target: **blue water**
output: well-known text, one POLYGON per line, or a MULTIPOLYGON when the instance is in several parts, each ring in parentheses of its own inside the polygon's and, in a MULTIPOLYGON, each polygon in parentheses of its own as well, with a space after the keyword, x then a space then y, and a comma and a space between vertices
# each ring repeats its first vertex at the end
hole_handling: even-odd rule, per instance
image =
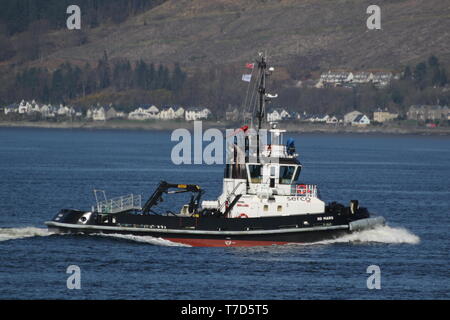
POLYGON ((93 188, 104 189, 110 197, 131 193, 148 196, 161 179, 177 183, 197 183, 207 190, 205 199, 214 199, 221 190, 222 166, 193 165, 177 166, 170 162, 171 147, 170 132, 21 129, 0 129, 0 298, 9 299, 391 299, 450 299, 449 241, 450 203, 450 137, 304 134, 294 136, 303 166, 302 181, 319 185, 323 200, 347 202, 351 199, 359 199, 361 204, 387 219, 388 226, 331 241, 315 244, 249 248, 199 248, 172 246, 168 242, 148 237, 65 236, 48 234, 43 223, 51 218, 61 208, 88 208, 94 203, 93 188), (66 269, 70 264, 81 267, 81 290, 68 290, 66 269), (381 289, 368 290, 366 282, 370 274, 365 272, 370 265, 378 265, 381 271, 381 289))

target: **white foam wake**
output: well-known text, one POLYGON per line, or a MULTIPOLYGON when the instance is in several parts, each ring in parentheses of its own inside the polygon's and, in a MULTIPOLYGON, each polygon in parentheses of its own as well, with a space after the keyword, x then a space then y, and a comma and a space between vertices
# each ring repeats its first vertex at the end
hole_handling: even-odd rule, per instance
POLYGON ((54 233, 50 232, 45 228, 28 227, 24 227, 22 228, 0 228, 0 242, 3 241, 33 237, 40 236, 48 236, 54 233))
POLYGON ((375 228, 356 232, 335 239, 316 242, 315 244, 349 243, 378 243, 401 244, 403 243, 408 244, 417 244, 420 242, 420 238, 406 229, 402 228, 396 228, 385 225, 386 226, 379 226, 375 228))
POLYGON ((189 245, 181 244, 182 243, 177 243, 167 240, 161 238, 157 238, 150 236, 138 236, 134 235, 114 234, 110 234, 97 233, 91 235, 98 236, 107 237, 127 240, 132 241, 154 245, 165 246, 178 246, 189 247, 189 245))

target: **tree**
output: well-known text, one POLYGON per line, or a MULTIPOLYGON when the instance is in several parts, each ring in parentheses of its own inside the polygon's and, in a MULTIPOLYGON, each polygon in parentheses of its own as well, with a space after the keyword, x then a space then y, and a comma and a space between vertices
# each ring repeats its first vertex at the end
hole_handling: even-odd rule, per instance
POLYGON ((156 76, 157 82, 156 89, 170 89, 170 80, 168 68, 161 64, 160 64, 158 68, 157 74, 156 76))
POLYGON ((179 63, 176 63, 172 74, 171 81, 171 89, 176 92, 179 92, 182 88, 184 84, 186 78, 186 74, 181 70, 179 63))
POLYGON ((149 88, 148 77, 148 68, 146 63, 142 60, 140 60, 136 65, 134 73, 134 86, 141 89, 145 90, 149 88))
POLYGON ((157 88, 156 85, 156 79, 155 81, 156 76, 155 65, 152 63, 151 63, 148 69, 147 74, 147 87, 149 90, 153 90, 157 88))
POLYGON ((89 64, 85 67, 85 81, 86 79, 85 86, 85 93, 86 95, 91 94, 97 91, 99 87, 98 83, 98 79, 95 70, 91 68, 89 64))
POLYGON ((433 55, 429 57, 428 61, 428 65, 432 68, 438 68, 439 66, 439 62, 438 58, 433 55))
POLYGON ((395 87, 392 89, 391 98, 392 100, 395 104, 400 105, 403 103, 404 99, 404 97, 399 89, 400 88, 395 87))
POLYGON ((99 86, 102 90, 109 87, 111 82, 110 75, 110 69, 108 57, 106 50, 105 49, 102 59, 100 59, 98 64, 97 71, 99 82, 99 86))
POLYGON ((412 74, 410 66, 406 66, 403 73, 402 80, 411 80, 412 78, 412 74))
POLYGON ((414 71, 414 74, 413 74, 416 85, 421 89, 423 89, 426 85, 427 66, 424 62, 420 62, 422 63, 417 64, 414 71))
POLYGON ((64 93, 64 82, 63 73, 61 69, 57 69, 57 70, 53 72, 51 84, 51 90, 50 97, 51 95, 51 100, 53 103, 57 103, 62 101, 64 93))

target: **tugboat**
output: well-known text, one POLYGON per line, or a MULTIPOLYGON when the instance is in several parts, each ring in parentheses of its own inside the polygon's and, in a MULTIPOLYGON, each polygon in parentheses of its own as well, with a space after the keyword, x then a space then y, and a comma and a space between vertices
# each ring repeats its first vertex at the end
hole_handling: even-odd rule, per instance
POLYGON ((146 202, 142 205, 141 196, 130 195, 112 199, 107 199, 103 191, 103 199, 99 199, 100 190, 94 190, 96 204, 88 211, 62 209, 52 220, 45 223, 51 231, 61 233, 104 234, 123 234, 154 237, 192 246, 230 247, 239 246, 260 246, 315 242, 339 237, 352 232, 373 228, 385 224, 384 217, 372 217, 367 209, 359 206, 358 200, 351 200, 347 206, 336 202, 327 204, 319 198, 318 186, 298 181, 302 167, 298 159, 294 141, 289 138, 285 144, 282 138, 286 130, 278 129, 276 124, 268 124, 269 128, 263 128, 266 103, 276 96, 266 92, 266 78, 271 75, 274 69, 268 65, 264 54, 260 54, 255 64, 258 68, 257 73, 258 111, 256 112, 257 124, 253 129, 253 118, 250 124, 252 130, 246 125, 236 131, 243 136, 243 145, 239 146, 236 136, 231 148, 230 159, 225 166, 222 193, 215 201, 201 201, 204 191, 199 185, 175 184, 162 181, 146 202), (161 212, 156 208, 167 194, 191 193, 191 200, 176 212, 171 211, 161 212), (263 143, 263 133, 270 138, 270 142, 263 143))

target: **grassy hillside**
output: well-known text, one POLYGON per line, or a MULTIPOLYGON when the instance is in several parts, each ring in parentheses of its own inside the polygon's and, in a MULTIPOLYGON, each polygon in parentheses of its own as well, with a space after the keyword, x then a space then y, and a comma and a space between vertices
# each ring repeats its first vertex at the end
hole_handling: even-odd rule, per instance
MULTIPOLYGON (((163 63, 179 61, 183 64, 204 65, 234 62, 241 63, 253 57, 258 50, 267 50, 270 56, 279 64, 285 65, 297 57, 307 57, 311 62, 323 67, 382 68, 396 67, 423 59, 438 51, 442 60, 450 60, 450 2, 439 0, 426 1, 410 0, 385 1, 380 4, 382 11, 382 30, 368 31, 366 27, 366 9, 374 1, 355 0, 171 0, 141 14, 137 15, 118 25, 106 25, 89 31, 87 44, 79 46, 64 45, 48 56, 48 60, 96 60, 106 48, 111 58, 124 57, 134 60, 143 59, 163 63)), ((54 35, 55 39, 64 36, 65 31, 54 35)))
MULTIPOLYGON (((222 110, 229 105, 239 105, 246 88, 238 80, 244 64, 254 58, 258 51, 266 51, 277 69, 275 86, 287 96, 281 103, 301 109, 309 108, 313 111, 339 110, 343 111, 357 107, 365 100, 362 110, 380 106, 403 110, 411 103, 431 103, 450 100, 439 90, 415 95, 415 86, 408 83, 408 90, 402 85, 385 92, 370 89, 362 92, 333 90, 318 92, 311 90, 300 91, 295 85, 296 80, 318 75, 322 71, 330 68, 373 69, 389 69, 400 71, 408 64, 412 67, 434 55, 438 57, 441 65, 447 68, 450 64, 450 2, 440 0, 392 0, 380 2, 382 30, 368 30, 366 26, 366 9, 373 1, 363 0, 151 0, 151 6, 144 6, 145 0, 110 0, 100 2, 101 6, 94 9, 82 6, 82 31, 70 31, 60 26, 58 15, 52 18, 50 25, 45 20, 45 12, 40 12, 40 20, 28 22, 29 28, 24 31, 0 36, 0 45, 6 49, 0 57, 0 103, 16 102, 24 94, 16 94, 17 73, 29 68, 44 68, 43 76, 33 78, 29 83, 40 83, 45 78, 49 98, 53 95, 58 83, 55 73, 62 63, 70 62, 75 73, 81 74, 77 68, 96 71, 95 75, 84 71, 85 79, 81 79, 81 87, 94 82, 92 94, 83 89, 70 96, 71 101, 89 104, 97 102, 110 103, 120 100, 121 104, 155 101, 163 103, 203 104, 222 110), (148 63, 167 66, 172 70, 177 62, 190 75, 184 86, 175 92, 169 85, 167 91, 146 92, 151 89, 131 83, 114 87, 101 86, 99 62, 106 52, 109 59, 111 82, 115 81, 113 69, 118 60, 130 61, 133 69, 136 62, 142 59, 148 63), (119 14, 123 7, 127 14, 119 14)), ((97 4, 95 0, 82 0, 88 4, 97 4)), ((0 18, 0 32, 4 29, 0 18)))

